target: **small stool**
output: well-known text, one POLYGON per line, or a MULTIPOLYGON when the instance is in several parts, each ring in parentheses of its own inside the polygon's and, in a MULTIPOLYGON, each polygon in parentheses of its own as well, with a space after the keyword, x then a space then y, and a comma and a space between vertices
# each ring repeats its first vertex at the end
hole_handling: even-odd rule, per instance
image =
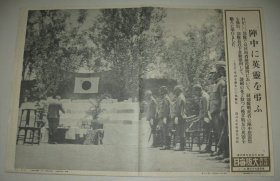
POLYGON ((201 150, 201 146, 203 143, 204 138, 205 134, 200 121, 193 121, 188 127, 185 132, 186 138, 186 146, 191 150, 189 151, 193 151, 193 147, 196 143, 199 148, 199 152, 201 150))

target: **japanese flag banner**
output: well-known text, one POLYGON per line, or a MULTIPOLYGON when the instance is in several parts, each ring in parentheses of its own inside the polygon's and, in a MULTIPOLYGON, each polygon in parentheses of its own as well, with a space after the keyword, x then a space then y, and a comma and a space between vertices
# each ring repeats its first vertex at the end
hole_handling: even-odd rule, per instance
POLYGON ((98 87, 99 81, 99 77, 75 77, 75 80, 74 93, 80 93, 87 94, 94 93, 98 93, 98 87))

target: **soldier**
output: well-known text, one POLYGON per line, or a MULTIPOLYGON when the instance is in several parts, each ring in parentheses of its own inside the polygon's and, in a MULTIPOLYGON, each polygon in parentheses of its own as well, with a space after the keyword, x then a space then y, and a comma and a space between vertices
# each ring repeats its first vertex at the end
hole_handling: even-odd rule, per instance
POLYGON ((171 117, 171 111, 170 113, 171 107, 170 109, 171 103, 170 98, 168 94, 168 90, 166 86, 161 86, 160 89, 161 102, 159 106, 159 123, 161 139, 163 146, 161 149, 161 150, 165 150, 170 148, 171 136, 172 125, 173 125, 170 119, 171 117))
POLYGON ((202 89, 201 85, 197 84, 193 86, 193 88, 194 94, 200 98, 199 105, 199 111, 198 120, 202 125, 204 129, 205 138, 207 142, 205 150, 200 153, 204 153, 212 151, 211 150, 212 142, 208 140, 212 139, 210 138, 211 134, 211 125, 210 120, 211 118, 209 112, 209 95, 202 89))
POLYGON ((216 63, 217 75, 218 78, 217 87, 219 94, 221 102, 220 107, 219 116, 221 120, 222 126, 222 130, 220 136, 220 138, 218 144, 219 153, 220 155, 216 157, 217 160, 221 160, 226 159, 223 161, 228 162, 229 160, 228 161, 229 153, 229 144, 228 127, 228 123, 227 104, 227 96, 226 77, 225 63, 224 61, 220 61, 216 63))
MULTIPOLYGON (((213 124, 213 128, 215 136, 215 140, 217 144, 218 144, 220 139, 224 123, 223 125, 223 122, 221 118, 220 119, 220 114, 222 105, 223 97, 223 91, 225 84, 224 78, 217 72, 217 68, 218 68, 225 63, 221 61, 220 63, 220 61, 216 63, 215 68, 216 72, 214 76, 213 77, 214 83, 212 88, 210 92, 210 111, 212 119, 213 124)), ((219 156, 221 153, 222 155, 222 149, 219 148, 219 145, 216 146, 218 146, 218 151, 211 154, 211 156, 219 156)))
POLYGON ((209 92, 208 90, 209 96, 209 104, 210 122, 210 131, 213 130, 213 135, 210 132, 209 138, 207 142, 209 144, 205 147, 207 148, 201 153, 212 153, 211 147, 212 145, 212 135, 213 137, 214 135, 214 140, 216 144, 218 143, 220 135, 222 129, 222 125, 219 118, 220 108, 221 101, 220 100, 219 94, 217 90, 217 86, 216 82, 217 76, 216 68, 214 67, 213 67, 209 74, 208 82, 209 86, 209 92))
POLYGON ((62 103, 60 101, 60 97, 58 96, 53 96, 53 98, 49 103, 48 108, 48 112, 47 116, 49 128, 49 142, 50 144, 54 144, 55 142, 55 133, 57 128, 59 124, 59 120, 60 116, 59 111, 65 113, 64 108, 63 110, 62 103))
POLYGON ((182 86, 178 85, 174 87, 174 93, 176 97, 174 117, 174 122, 176 131, 175 134, 175 143, 176 143, 175 147, 175 151, 183 151, 185 146, 185 125, 186 117, 187 117, 185 113, 185 106, 186 102, 185 97, 183 93, 183 89, 182 86))
POLYGON ((146 120, 149 121, 149 122, 151 129, 150 137, 153 136, 153 140, 152 147, 157 147, 159 143, 158 138, 157 130, 156 130, 158 122, 156 118, 157 118, 157 104, 155 99, 152 95, 152 92, 149 90, 148 89, 145 93, 145 97, 147 102, 147 109, 146 116, 146 120))

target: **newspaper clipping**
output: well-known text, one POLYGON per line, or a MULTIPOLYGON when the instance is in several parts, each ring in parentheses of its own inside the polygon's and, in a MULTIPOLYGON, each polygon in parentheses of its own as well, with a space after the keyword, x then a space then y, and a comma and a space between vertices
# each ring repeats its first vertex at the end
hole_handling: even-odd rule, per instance
POLYGON ((66 174, 142 176, 230 175, 273 175, 273 163, 268 95, 267 90, 264 44, 264 33, 262 27, 261 9, 212 9, 145 7, 130 8, 84 9, 37 9, 24 11, 19 34, 18 58, 16 68, 18 75, 14 85, 15 97, 13 101, 11 128, 7 164, 7 171, 16 172, 66 174))

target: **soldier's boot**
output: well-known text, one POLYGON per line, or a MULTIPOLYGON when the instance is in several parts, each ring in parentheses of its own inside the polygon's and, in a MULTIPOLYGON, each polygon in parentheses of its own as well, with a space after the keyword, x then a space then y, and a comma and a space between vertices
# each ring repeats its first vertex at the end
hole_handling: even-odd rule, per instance
POLYGON ((199 152, 199 153, 203 153, 201 154, 206 153, 212 153, 211 146, 208 144, 205 149, 199 152))
POLYGON ((157 143, 156 134, 155 133, 151 136, 153 137, 153 141, 151 147, 157 147, 157 143))
POLYGON ((162 143, 162 148, 161 146, 160 150, 164 150, 168 149, 168 145, 167 147, 168 144, 167 137, 163 138, 165 137, 161 137, 162 143))
POLYGON ((214 158, 217 160, 222 160, 226 158, 224 153, 222 153, 222 154, 214 158))
POLYGON ((225 163, 229 163, 230 162, 229 158, 226 158, 222 161, 225 163))
POLYGON ((211 157, 216 156, 218 156, 222 154, 222 153, 221 149, 217 149, 219 150, 210 154, 211 157))
POLYGON ((180 151, 181 149, 181 144, 180 143, 176 143, 174 151, 175 150, 176 151, 180 151))
POLYGON ((185 139, 181 140, 180 145, 180 150, 183 151, 185 150, 185 140, 183 140, 185 139))
POLYGON ((171 148, 171 136, 167 136, 167 141, 166 148, 169 149, 171 148))

